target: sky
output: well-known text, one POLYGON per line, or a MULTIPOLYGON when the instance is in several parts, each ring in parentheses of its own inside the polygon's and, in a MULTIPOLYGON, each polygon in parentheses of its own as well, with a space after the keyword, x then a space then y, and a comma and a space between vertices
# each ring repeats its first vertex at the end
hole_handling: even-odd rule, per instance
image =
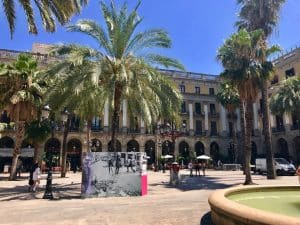
MULTIPOLYGON (((222 71, 222 67, 216 59, 217 50, 222 44, 236 29, 234 26, 239 8, 236 4, 236 0, 143 0, 138 12, 143 19, 142 23, 138 30, 139 31, 151 28, 163 28, 168 32, 172 40, 172 48, 161 52, 165 55, 175 58, 185 65, 186 70, 192 72, 217 75, 222 71)), ((94 40, 84 34, 67 32, 65 27, 58 25, 56 33, 48 33, 43 30, 41 25, 41 21, 38 14, 36 13, 39 27, 39 35, 28 35, 27 28, 26 19, 21 8, 17 7, 17 24, 15 33, 12 40, 10 37, 8 25, 0 4, 0 48, 25 51, 30 51, 34 42, 51 44, 64 43, 74 43, 86 45, 96 48, 97 44, 94 40)), ((279 44, 284 51, 288 51, 297 46, 300 46, 300 0, 287 0, 280 14, 280 21, 276 30, 270 39, 270 43, 279 44)), ((90 0, 88 6, 84 8, 81 14, 72 18, 70 24, 74 24, 79 19, 92 19, 98 21, 103 25, 103 21, 99 5, 99 0, 90 0)), ((126 0, 132 6, 138 1, 134 0, 126 0)), ((124 3, 124 0, 114 0, 118 4, 124 3)))

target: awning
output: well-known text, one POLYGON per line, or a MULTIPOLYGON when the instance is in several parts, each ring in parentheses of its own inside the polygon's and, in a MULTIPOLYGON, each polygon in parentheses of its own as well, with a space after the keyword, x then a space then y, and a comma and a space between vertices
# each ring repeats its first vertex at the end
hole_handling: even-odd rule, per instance
MULTIPOLYGON (((0 148, 0 157, 12 157, 13 153, 13 148, 0 148)), ((34 155, 34 148, 22 148, 21 151, 21 157, 33 157, 34 155)))

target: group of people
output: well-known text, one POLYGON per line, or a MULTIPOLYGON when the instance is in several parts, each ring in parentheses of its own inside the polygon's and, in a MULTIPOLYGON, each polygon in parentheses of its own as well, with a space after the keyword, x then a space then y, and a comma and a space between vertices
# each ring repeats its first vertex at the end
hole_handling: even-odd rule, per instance
MULTIPOLYGON (((108 167, 110 175, 112 173, 118 174, 119 172, 120 167, 122 167, 121 159, 119 155, 117 155, 116 159, 110 158, 108 161, 108 167), (115 171, 113 171, 114 165, 114 160, 115 162, 115 171)), ((129 158, 124 162, 124 166, 126 166, 127 170, 128 173, 129 171, 130 168, 132 170, 130 171, 136 173, 136 164, 135 159, 129 158)))
POLYGON ((192 160, 190 163, 189 161, 188 168, 190 171, 190 177, 193 177, 193 170, 195 170, 195 176, 201 176, 200 171, 201 169, 202 171, 202 175, 205 176, 206 163, 205 162, 201 162, 197 163, 197 162, 193 164, 192 160))

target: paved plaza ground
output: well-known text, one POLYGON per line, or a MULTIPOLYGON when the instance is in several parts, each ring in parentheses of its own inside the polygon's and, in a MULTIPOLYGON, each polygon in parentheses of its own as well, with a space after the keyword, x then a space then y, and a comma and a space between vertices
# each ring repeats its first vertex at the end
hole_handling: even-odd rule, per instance
MULTIPOLYGON (((55 200, 46 200, 42 199, 46 181, 46 174, 42 174, 41 189, 36 193, 28 193, 27 178, 29 174, 22 174, 21 178, 17 181, 7 181, 7 174, 0 174, 0 224, 42 224, 57 225, 62 224, 83 225, 87 224, 112 225, 171 225, 200 225, 207 224, 208 213, 210 209, 208 203, 208 197, 214 190, 243 184, 244 176, 241 171, 222 171, 208 170, 206 177, 188 177, 188 171, 182 171, 183 183, 176 187, 169 186, 169 173, 154 172, 150 171, 148 174, 148 195, 141 197, 124 197, 84 199, 80 199, 80 193, 81 173, 69 173, 67 178, 59 178, 59 174, 54 174, 53 185, 55 200)), ((257 175, 253 175, 254 182, 258 184, 279 184, 298 185, 298 180, 296 176, 291 176, 279 177, 275 180, 266 180, 265 176, 257 175)))

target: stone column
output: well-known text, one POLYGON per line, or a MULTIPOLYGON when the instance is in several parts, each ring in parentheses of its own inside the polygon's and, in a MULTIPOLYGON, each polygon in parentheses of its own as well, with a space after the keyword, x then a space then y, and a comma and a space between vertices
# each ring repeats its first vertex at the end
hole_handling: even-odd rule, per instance
POLYGON ((227 119, 226 110, 221 104, 220 107, 221 110, 220 111, 221 127, 221 136, 225 137, 226 135, 227 137, 228 129, 228 123, 227 119))
POLYGON ((208 119, 208 107, 206 103, 204 106, 204 111, 205 117, 204 126, 206 134, 207 135, 209 135, 208 130, 209 132, 208 119))
POLYGON ((270 121, 271 131, 273 127, 274 129, 276 126, 275 118, 273 114, 270 113, 270 121))
POLYGON ((145 134, 145 123, 141 115, 141 119, 140 130, 141 134, 145 134))
POLYGON ((122 103, 122 119, 123 117, 122 124, 122 131, 123 133, 127 133, 127 101, 125 98, 122 103))
POLYGON ((191 103, 189 103, 189 133, 190 135, 194 135, 194 126, 193 111, 193 104, 191 103))
POLYGON ((140 145, 139 148, 139 152, 145 152, 145 146, 144 145, 140 145))
POLYGON ((106 133, 109 129, 109 104, 108 99, 105 103, 104 110, 104 131, 106 131, 106 133))
POLYGON ((290 130, 291 124, 291 120, 290 115, 291 114, 285 113, 283 117, 284 117, 284 122, 285 130, 288 131, 290 130))

